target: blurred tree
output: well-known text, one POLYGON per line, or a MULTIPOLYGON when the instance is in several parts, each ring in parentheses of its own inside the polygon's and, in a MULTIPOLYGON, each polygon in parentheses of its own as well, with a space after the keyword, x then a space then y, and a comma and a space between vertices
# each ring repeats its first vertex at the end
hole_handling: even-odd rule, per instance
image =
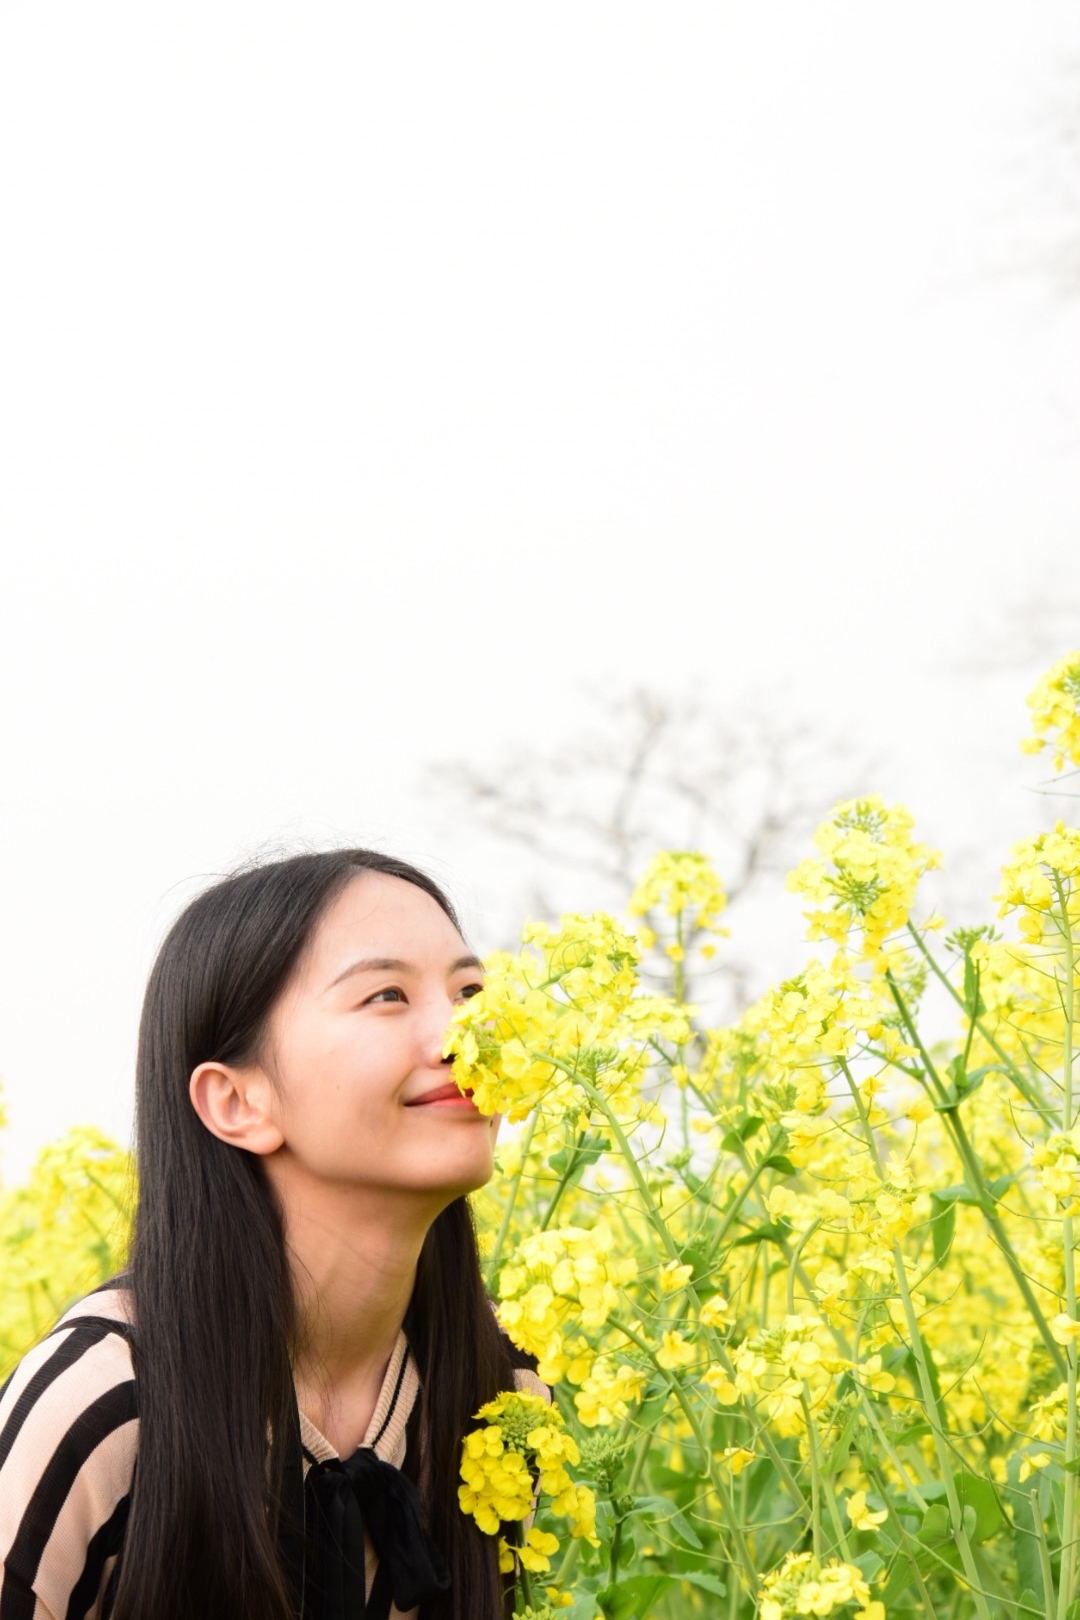
MULTIPOLYGON (((449 802, 455 820, 528 854, 519 890, 506 898, 513 908, 495 921, 502 945, 512 947, 523 914, 554 921, 563 911, 602 907, 621 913, 630 890, 649 858, 661 848, 702 850, 721 873, 733 911, 770 878, 776 881, 804 853, 811 830, 832 803, 863 789, 871 766, 864 760, 857 765, 845 746, 764 709, 721 715, 698 699, 671 697, 640 686, 628 692, 589 693, 593 717, 580 734, 550 752, 509 750, 484 768, 462 763, 442 764, 427 773, 426 789, 449 802)), ((733 953, 713 970, 736 1008, 746 1002, 750 963, 733 953)))

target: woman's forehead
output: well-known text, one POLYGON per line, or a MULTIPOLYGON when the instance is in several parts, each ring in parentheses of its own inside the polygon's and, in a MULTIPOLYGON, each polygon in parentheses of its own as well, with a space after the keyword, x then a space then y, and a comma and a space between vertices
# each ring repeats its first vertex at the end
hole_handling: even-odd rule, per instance
POLYGON ((402 957, 407 949, 427 959, 445 954, 460 955, 462 940, 458 929, 435 899, 417 885, 400 878, 377 872, 363 872, 353 878, 324 913, 311 941, 310 960, 328 965, 338 956, 361 950, 374 957, 402 957))

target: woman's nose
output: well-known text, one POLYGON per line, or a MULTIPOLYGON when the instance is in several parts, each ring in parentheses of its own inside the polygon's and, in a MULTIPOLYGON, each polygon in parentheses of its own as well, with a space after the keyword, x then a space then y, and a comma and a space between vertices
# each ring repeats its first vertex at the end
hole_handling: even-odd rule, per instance
POLYGON ((443 1051, 455 1004, 448 998, 434 1009, 425 1034, 425 1057, 430 1066, 450 1065, 453 1061, 453 1056, 443 1057, 443 1051))

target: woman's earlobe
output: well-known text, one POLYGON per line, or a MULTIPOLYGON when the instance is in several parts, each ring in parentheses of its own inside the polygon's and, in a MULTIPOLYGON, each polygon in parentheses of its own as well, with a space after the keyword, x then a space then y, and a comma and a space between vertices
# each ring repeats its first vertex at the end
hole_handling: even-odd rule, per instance
POLYGON ((260 1155, 272 1153, 283 1144, 283 1136, 275 1116, 273 1089, 267 1076, 257 1069, 241 1069, 208 1061, 193 1070, 189 1084, 189 1094, 193 1108, 206 1128, 224 1142, 260 1155))

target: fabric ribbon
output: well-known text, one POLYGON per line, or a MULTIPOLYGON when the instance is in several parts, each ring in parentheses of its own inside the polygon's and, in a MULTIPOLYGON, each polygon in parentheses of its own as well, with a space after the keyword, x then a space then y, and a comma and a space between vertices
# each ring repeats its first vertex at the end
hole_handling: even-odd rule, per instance
POLYGON ((317 1620, 364 1620, 366 1609, 364 1557, 365 1527, 380 1561, 388 1569, 394 1603, 403 1612, 450 1589, 451 1578, 443 1556, 422 1525, 419 1493, 411 1481, 396 1467, 381 1460, 372 1447, 360 1447, 348 1460, 333 1458, 310 1465, 305 1485, 319 1553, 313 1580, 317 1620))

